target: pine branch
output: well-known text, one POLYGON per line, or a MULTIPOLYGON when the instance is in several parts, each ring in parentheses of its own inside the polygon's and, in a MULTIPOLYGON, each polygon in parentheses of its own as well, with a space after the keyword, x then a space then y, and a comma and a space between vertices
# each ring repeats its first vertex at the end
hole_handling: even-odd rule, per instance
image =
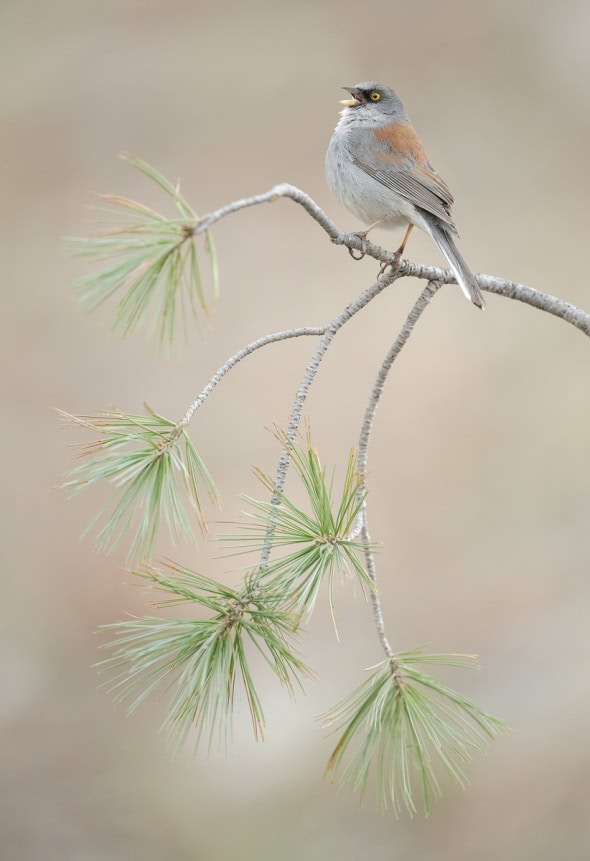
POLYGON ((111 552, 127 532, 134 531, 127 560, 138 559, 144 561, 151 560, 161 522, 166 524, 170 538, 175 542, 182 538, 194 539, 193 521, 186 506, 187 501, 202 532, 207 532, 203 511, 203 492, 208 494, 213 504, 219 505, 219 498, 212 479, 184 428, 156 413, 146 405, 146 415, 133 415, 115 411, 103 411, 94 416, 73 416, 58 409, 58 414, 70 425, 82 427, 97 434, 98 438, 83 446, 79 455, 83 462, 72 470, 63 486, 75 493, 96 484, 114 484, 115 492, 110 502, 99 511, 83 534, 92 530, 98 521, 105 520, 95 539, 96 547, 103 552, 111 552))
MULTIPOLYGON (((473 656, 394 652, 388 640, 378 592, 375 556, 368 529, 366 486, 369 441, 376 411, 389 371, 435 293, 455 279, 449 271, 397 259, 393 253, 339 229, 306 193, 284 183, 265 193, 235 201, 200 219, 178 189, 142 160, 128 159, 171 198, 180 217, 170 219, 137 202, 113 195, 102 198, 117 212, 118 224, 90 240, 75 240, 80 252, 108 263, 81 283, 81 297, 92 308, 118 293, 120 297, 115 326, 127 333, 151 318, 160 340, 172 340, 176 323, 186 307, 207 317, 210 301, 202 283, 195 242, 203 234, 210 259, 214 299, 219 277, 210 228, 223 218, 247 208, 285 198, 295 201, 315 220, 333 242, 383 263, 378 279, 327 324, 272 333, 249 343, 223 363, 176 424, 148 409, 143 417, 109 410, 92 417, 63 416, 98 434, 98 439, 83 449, 84 462, 74 470, 66 486, 74 490, 105 480, 115 484, 115 499, 96 516, 105 519, 96 539, 101 549, 111 550, 127 530, 134 530, 130 554, 145 561, 152 556, 159 526, 164 522, 173 538, 192 534, 191 508, 203 530, 202 492, 216 499, 212 481, 185 430, 220 380, 248 355, 272 343, 310 334, 319 338, 296 392, 286 431, 280 434, 282 452, 274 478, 259 474, 270 501, 250 500, 251 518, 236 547, 260 553, 260 562, 236 591, 174 564, 164 572, 143 568, 133 572, 167 595, 158 607, 191 602, 201 615, 189 620, 155 617, 128 620, 108 627, 116 632, 113 656, 102 664, 115 674, 110 686, 119 698, 131 698, 131 710, 158 687, 173 689, 166 726, 179 748, 195 726, 197 743, 203 738, 224 744, 230 735, 237 690, 244 692, 256 738, 262 735, 264 716, 250 667, 249 650, 259 653, 291 695, 310 674, 292 645, 302 616, 311 613, 320 587, 327 581, 333 613, 333 583, 336 572, 352 574, 370 595, 378 637, 387 658, 364 683, 326 717, 343 732, 327 767, 338 784, 348 783, 364 794, 370 774, 375 774, 381 806, 416 812, 420 795, 425 812, 440 793, 441 769, 465 786, 464 764, 506 726, 420 668, 420 664, 474 666, 473 656), (309 390, 337 332, 353 317, 396 280, 412 276, 428 282, 380 367, 365 413, 356 460, 351 454, 338 503, 310 439, 301 446, 296 438, 309 390), (291 462, 308 494, 309 511, 292 503, 284 489, 291 462)), ((590 336, 590 315, 563 300, 494 276, 478 275, 482 290, 520 301, 559 317, 590 336)))
MULTIPOLYGON (((266 192, 234 201, 200 218, 175 186, 147 163, 135 157, 124 155, 124 159, 163 189, 172 200, 180 215, 180 219, 171 219, 142 204, 117 195, 101 196, 114 210, 107 210, 112 226, 95 237, 68 239, 74 254, 112 261, 106 268, 79 281, 81 300, 92 310, 117 292, 123 292, 114 326, 126 333, 134 330, 151 314, 160 341, 172 339, 176 319, 180 316, 185 302, 194 313, 198 304, 206 316, 209 312, 209 302, 203 289, 194 238, 205 235, 205 249, 210 258, 214 300, 219 290, 218 266, 210 228, 224 218, 253 206, 289 199, 301 206, 326 233, 333 243, 359 253, 355 260, 367 256, 395 269, 396 278, 412 277, 440 283, 456 283, 451 271, 398 259, 394 253, 356 235, 340 230, 311 197, 296 187, 286 183, 278 184, 266 192)), ((590 315, 569 303, 521 284, 481 273, 477 278, 480 289, 523 302, 561 318, 590 336, 590 315)))
POLYGON ((155 604, 159 608, 182 603, 192 604, 210 614, 205 618, 183 619, 155 617, 135 618, 105 626, 104 631, 115 632, 116 638, 103 647, 113 650, 113 655, 98 665, 101 671, 109 673, 111 679, 105 685, 118 702, 130 700, 128 711, 132 712, 150 695, 160 688, 171 692, 167 716, 163 726, 176 753, 185 745, 191 729, 195 732, 195 749, 205 739, 209 749, 215 742, 223 750, 231 741, 232 724, 237 705, 237 693, 241 690, 247 703, 255 739, 262 739, 264 730, 264 713, 250 666, 249 651, 260 654, 291 696, 313 675, 292 645, 296 634, 296 620, 283 606, 282 597, 273 591, 247 580, 242 591, 237 591, 186 568, 170 564, 164 572, 149 567, 131 572, 149 583, 169 597, 155 604))
MULTIPOLYGON (((311 615, 322 583, 327 582, 330 605, 335 629, 334 596, 334 582, 337 574, 358 582, 364 592, 373 590, 373 583, 361 561, 366 548, 364 542, 351 540, 350 532, 365 498, 360 491, 362 479, 357 467, 355 452, 351 451, 341 491, 335 502, 333 480, 328 478, 307 431, 307 438, 291 442, 285 432, 277 431, 277 437, 289 456, 306 494, 308 504, 305 509, 293 502, 283 490, 280 495, 278 505, 249 497, 243 497, 249 506, 248 521, 240 524, 240 533, 221 536, 220 540, 234 545, 236 549, 231 555, 254 551, 260 553, 266 544, 270 521, 273 529, 272 546, 278 552, 284 551, 266 567, 257 571, 253 577, 282 596, 285 605, 299 617, 311 615)), ((271 478, 257 469, 256 474, 267 491, 273 493, 275 486, 271 478)))
MULTIPOLYGON (((195 235, 211 228, 213 224, 230 215, 252 206, 275 202, 284 198, 292 200, 303 208, 327 234, 333 244, 345 246, 349 251, 359 251, 362 257, 367 256, 387 266, 398 265, 397 278, 413 277, 430 282, 445 284, 457 283, 451 270, 414 263, 406 259, 398 261, 394 253, 356 235, 340 230, 311 197, 296 187, 286 183, 275 186, 267 192, 232 202, 203 217, 195 229, 195 235)), ((477 274, 477 283, 482 290, 517 300, 558 317, 573 325, 590 337, 590 314, 575 306, 556 297, 519 283, 491 275, 477 274)))
POLYGON ((463 766, 471 760, 473 751, 483 751, 490 740, 508 731, 505 724, 416 666, 422 664, 456 667, 477 668, 476 656, 463 655, 423 654, 420 649, 394 655, 377 666, 366 681, 341 703, 324 716, 324 725, 344 730, 328 762, 326 773, 340 787, 347 785, 359 792, 362 801, 366 793, 370 778, 374 776, 379 807, 391 810, 398 816, 403 806, 411 815, 417 812, 417 797, 421 798, 424 813, 429 814, 432 801, 441 796, 440 770, 446 771, 463 789, 468 783, 463 766))
POLYGON ((169 218, 142 204, 118 195, 99 195, 110 208, 104 211, 110 225, 93 237, 72 237, 67 240, 72 255, 89 257, 98 262, 107 261, 103 268, 81 279, 77 285, 80 301, 88 310, 93 311, 114 295, 120 294, 114 328, 128 335, 148 320, 159 342, 171 345, 178 321, 186 322, 187 310, 198 320, 197 307, 207 319, 211 303, 217 299, 219 288, 218 268, 212 235, 206 230, 204 248, 210 259, 212 287, 212 298, 208 298, 202 283, 194 230, 199 221, 197 214, 175 186, 143 160, 130 156, 122 157, 164 190, 176 207, 180 218, 169 218))

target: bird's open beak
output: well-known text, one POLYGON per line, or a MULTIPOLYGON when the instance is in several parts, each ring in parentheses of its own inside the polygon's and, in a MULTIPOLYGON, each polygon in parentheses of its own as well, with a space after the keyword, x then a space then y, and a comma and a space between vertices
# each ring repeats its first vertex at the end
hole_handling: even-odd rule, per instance
POLYGON ((358 91, 353 87, 344 86, 342 88, 351 94, 352 98, 348 99, 340 100, 340 104, 341 104, 347 107, 353 107, 357 106, 361 103, 361 99, 358 96, 358 91))

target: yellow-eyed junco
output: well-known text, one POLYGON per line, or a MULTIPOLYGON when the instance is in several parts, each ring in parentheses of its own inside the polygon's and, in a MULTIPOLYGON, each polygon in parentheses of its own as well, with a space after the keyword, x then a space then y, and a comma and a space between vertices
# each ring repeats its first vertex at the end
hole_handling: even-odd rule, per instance
POLYGON ((344 107, 326 153, 326 172, 328 183, 334 196, 369 227, 358 235, 365 237, 372 228, 378 226, 390 229, 406 226, 407 230, 397 253, 402 254, 413 226, 419 227, 432 237, 450 266, 465 296, 480 308, 484 308, 484 300, 475 278, 457 248, 452 237, 458 233, 451 217, 453 197, 445 183, 431 167, 425 150, 398 96, 389 88, 374 82, 365 82, 352 87, 343 87, 352 97, 341 101, 344 107))

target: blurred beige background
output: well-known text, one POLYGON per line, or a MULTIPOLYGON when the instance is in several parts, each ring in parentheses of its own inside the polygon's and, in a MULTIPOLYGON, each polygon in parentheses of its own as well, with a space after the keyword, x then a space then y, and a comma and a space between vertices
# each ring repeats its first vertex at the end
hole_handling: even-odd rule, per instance
MULTIPOLYGON (((165 704, 153 702, 128 719, 98 687, 96 627, 145 608, 145 596, 120 573, 124 553, 103 559, 77 537, 103 498, 95 491, 69 502, 56 487, 72 463, 73 434, 60 428, 50 406, 85 414, 112 405, 138 411, 144 401, 171 418, 180 415, 222 360, 252 338, 283 327, 324 322, 374 280, 376 263, 354 263, 289 201, 241 213, 216 228, 223 293, 213 329, 165 361, 140 337, 121 341, 109 333, 109 310, 87 318, 78 310, 70 285, 89 268, 62 255, 62 236, 88 232, 92 191, 111 191, 162 204, 146 182, 115 158, 120 151, 134 151, 175 180, 201 213, 284 180, 302 186, 346 228, 359 226, 331 200, 323 175, 324 151, 337 118, 339 86, 373 78, 395 86, 426 143, 432 162, 454 190, 462 251, 475 270, 510 277, 590 308, 587 279, 590 118, 590 7, 588 3, 493 0, 322 2, 3 2, 0 7, 2 193, 0 202, 3 311, 1 315, 3 496, 2 521, 0 853, 1 859, 143 859, 434 859, 441 861, 586 859, 590 854, 588 713, 589 705, 589 341, 570 326, 523 306, 490 296, 487 314, 478 314, 454 288, 445 289, 429 309, 391 376, 375 429, 371 459, 371 532, 383 545, 378 564, 390 638, 400 650, 429 642, 434 650, 478 652, 484 671, 451 681, 515 729, 469 768, 472 785, 465 794, 450 784, 429 819, 393 820, 322 783, 322 771, 333 741, 320 732, 314 718, 355 686, 380 655, 368 608, 346 588, 337 592, 341 642, 336 644, 324 601, 303 640, 320 680, 294 706, 271 680, 261 682, 269 728, 264 746, 250 741, 246 713, 236 727, 235 755, 226 760, 190 752, 173 762, 158 730, 165 704)), ((277 345, 252 358, 222 383, 194 424, 194 437, 225 496, 224 520, 238 516, 240 492, 257 492, 250 465, 272 470, 278 450, 264 427, 284 422, 312 342, 277 345)), ((377 300, 336 339, 308 405, 316 443, 327 464, 340 464, 356 438, 371 380, 420 286, 405 280, 377 300)), ((211 547, 181 547, 173 556, 214 576, 236 579, 211 547)), ((408 250, 413 260, 441 263, 432 242, 414 234, 408 250)))

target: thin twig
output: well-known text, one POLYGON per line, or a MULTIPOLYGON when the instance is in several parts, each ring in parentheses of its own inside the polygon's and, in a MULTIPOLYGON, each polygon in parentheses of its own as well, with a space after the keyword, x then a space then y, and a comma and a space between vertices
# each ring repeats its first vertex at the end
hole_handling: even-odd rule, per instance
POLYGON ((382 607, 377 587, 377 577, 375 557, 374 554, 370 548, 371 542, 366 512, 366 500, 364 500, 359 515, 361 522, 360 537, 365 546, 365 562, 368 574, 376 587, 370 590, 370 596, 375 624, 379 640, 386 655, 393 664, 396 663, 394 659, 394 652, 387 637, 382 607))
MULTIPOLYGON (((326 331, 309 361, 296 394, 286 432, 287 438, 291 441, 295 438, 301 419, 303 409, 309 390, 324 356, 337 332, 357 313, 398 278, 398 270, 393 270, 378 279, 326 326, 326 331)), ((289 449, 284 448, 280 458, 275 477, 274 489, 271 504, 275 506, 280 503, 280 496, 283 490, 290 461, 289 449)), ((272 547, 272 539, 274 532, 274 520, 270 518, 267 532, 262 550, 259 568, 261 572, 268 566, 272 547)))
MULTIPOLYGON (((349 235, 340 230, 311 197, 296 187, 286 183, 282 183, 275 186, 267 192, 232 202, 203 217, 194 228, 194 235, 199 234, 207 230, 216 222, 228 215, 249 207, 266 203, 272 203, 282 198, 291 199, 300 205, 319 223, 332 239, 336 242, 349 235)), ((358 245, 354 246, 361 250, 361 239, 356 237, 358 245)))
POLYGON ((407 342, 420 317, 434 296, 442 286, 440 282, 429 281, 412 308, 397 337, 384 358, 373 386, 365 412, 359 439, 357 463, 363 480, 363 486, 360 492, 362 496, 365 492, 364 485, 366 477, 369 440, 377 407, 380 401, 388 374, 395 360, 407 342))
MULTIPOLYGON (((582 331, 585 335, 590 336, 590 314, 580 308, 557 297, 516 282, 485 274, 478 274, 476 278, 479 286, 482 290, 510 299, 514 299, 562 319, 582 331)), ((438 282, 446 284, 456 283, 453 273, 449 270, 414 263, 404 259, 399 266, 400 277, 414 277, 425 280, 438 282)))
MULTIPOLYGON (((359 496, 364 500, 359 514, 360 526, 360 536, 365 546, 365 556, 367 571, 376 588, 377 586, 377 574, 374 554, 372 550, 368 526, 365 483, 367 470, 369 440, 377 407, 379 403, 388 374, 395 360, 407 342, 415 326, 423 312, 442 285, 438 282, 429 281, 410 312, 396 339, 387 354, 380 368, 367 405, 359 438, 357 462, 363 484, 359 488, 359 496)), ((374 618, 379 639, 386 655, 392 663, 392 672, 396 670, 393 651, 386 634, 383 613, 377 588, 371 590, 371 599, 374 618)))
POLYGON ((273 343, 303 336, 322 336, 326 330, 326 326, 319 327, 302 327, 273 333, 262 337, 245 346, 232 356, 220 367, 203 388, 198 396, 188 409, 177 427, 184 428, 189 424, 194 415, 211 393, 215 387, 228 372, 243 359, 259 349, 273 343))

